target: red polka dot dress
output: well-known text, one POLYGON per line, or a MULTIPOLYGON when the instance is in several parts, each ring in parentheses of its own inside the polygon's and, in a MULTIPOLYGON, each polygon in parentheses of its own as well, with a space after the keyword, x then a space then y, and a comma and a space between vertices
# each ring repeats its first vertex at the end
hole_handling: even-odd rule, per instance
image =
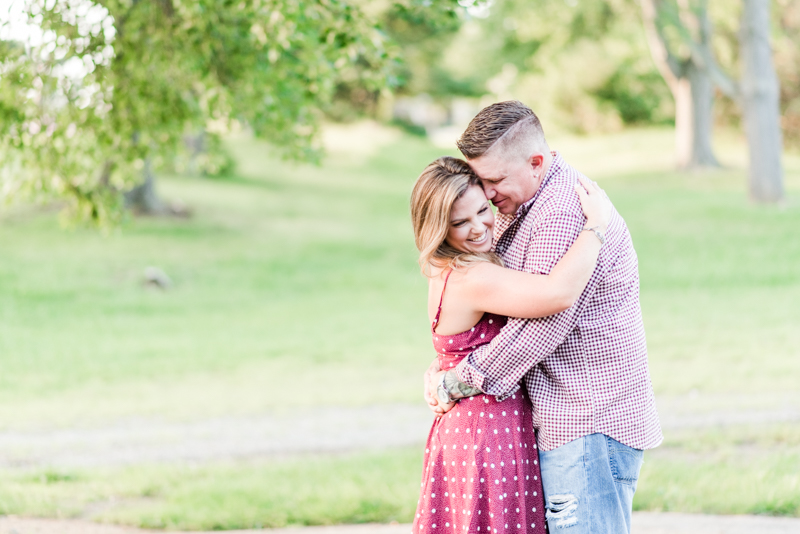
MULTIPOLYGON (((532 424, 530 403, 521 391, 501 402, 488 395, 478 395, 460 400, 452 410, 432 424, 426 446, 421 489, 412 534, 519 534, 546 533, 544 503, 535 435, 532 424)), ((486 313, 470 331, 448 336, 435 333, 441 311, 441 303, 432 327, 434 344, 442 370, 454 367, 477 346, 489 342, 500 330, 506 321, 505 317, 486 313)))

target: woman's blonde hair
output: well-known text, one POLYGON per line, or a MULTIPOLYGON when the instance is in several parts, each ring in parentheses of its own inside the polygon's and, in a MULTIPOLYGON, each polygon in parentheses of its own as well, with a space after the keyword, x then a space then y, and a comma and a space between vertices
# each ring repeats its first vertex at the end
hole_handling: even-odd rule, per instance
POLYGON ((445 239, 448 232, 453 205, 472 186, 480 186, 480 180, 468 164, 463 160, 452 157, 441 157, 427 166, 418 178, 414 186, 411 197, 411 214, 416 246, 420 252, 419 263, 423 273, 430 277, 429 266, 458 269, 467 267, 472 264, 484 261, 503 266, 502 259, 492 252, 480 253, 471 253, 458 250, 446 243, 445 239))

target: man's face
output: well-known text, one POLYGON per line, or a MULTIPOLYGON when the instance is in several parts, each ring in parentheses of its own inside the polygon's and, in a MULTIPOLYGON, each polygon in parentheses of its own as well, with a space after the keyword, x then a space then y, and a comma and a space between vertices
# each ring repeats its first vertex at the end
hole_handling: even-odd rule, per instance
POLYGON ((500 154, 495 155, 490 152, 478 158, 469 160, 469 164, 480 178, 487 198, 497 207, 499 212, 503 214, 514 214, 520 206, 532 198, 540 186, 542 177, 542 166, 545 158, 540 154, 535 154, 526 160, 522 156, 512 157, 504 157, 500 154))

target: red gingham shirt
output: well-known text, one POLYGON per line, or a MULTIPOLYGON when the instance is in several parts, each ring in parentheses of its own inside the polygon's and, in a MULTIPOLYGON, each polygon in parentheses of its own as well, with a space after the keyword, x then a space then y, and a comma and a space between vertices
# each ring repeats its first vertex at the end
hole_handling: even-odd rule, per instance
MULTIPOLYGON (((541 319, 511 319, 491 343, 479 347, 455 368, 460 381, 503 399, 518 389, 523 377, 533 406, 533 422, 538 431, 538 448, 547 451, 589 434, 601 433, 635 449, 649 449, 661 444, 662 436, 647 361, 646 343, 639 301, 638 261, 624 219, 614 210, 594 273, 578 301, 565 312, 541 319)), ((553 153, 554 158, 537 194, 519 208, 515 215, 498 217, 497 234, 507 227, 512 234, 500 238, 500 243, 511 239, 502 255, 507 267, 532 273, 547 274, 577 238, 586 221, 573 187, 580 173, 564 162, 559 154, 553 153)))

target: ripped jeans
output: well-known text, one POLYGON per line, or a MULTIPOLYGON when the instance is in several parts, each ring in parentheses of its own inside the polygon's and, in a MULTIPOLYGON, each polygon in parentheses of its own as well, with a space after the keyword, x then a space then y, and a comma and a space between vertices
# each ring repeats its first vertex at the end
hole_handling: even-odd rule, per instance
POLYGON ((591 434, 575 440, 553 450, 539 453, 541 473, 546 503, 546 515, 550 534, 580 534, 630 534, 632 503, 643 458, 643 451, 631 448, 603 434, 591 434))

